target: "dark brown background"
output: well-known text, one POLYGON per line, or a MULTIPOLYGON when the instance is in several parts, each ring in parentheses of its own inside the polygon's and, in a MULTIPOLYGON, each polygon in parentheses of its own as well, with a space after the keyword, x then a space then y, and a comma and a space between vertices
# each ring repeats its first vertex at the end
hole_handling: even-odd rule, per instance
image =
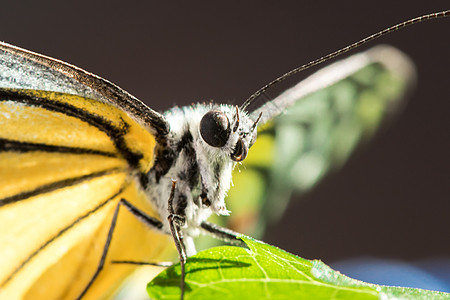
MULTIPOLYGON (((0 4, 0 40, 64 60, 100 75, 116 83, 158 110, 164 110, 175 104, 182 105, 211 99, 237 104, 264 84, 284 72, 393 24, 408 18, 450 7, 447 1, 434 1, 427 5, 421 2, 378 0, 374 1, 297 1, 249 2, 229 1, 217 3, 198 1, 188 4, 162 4, 157 1, 141 5, 138 1, 104 1, 100 4, 84 1, 44 3, 40 1, 17 4, 0 4)), ((419 85, 404 113, 394 125, 363 151, 358 152, 344 169, 330 177, 304 199, 293 202, 283 220, 269 230, 265 240, 307 258, 321 258, 328 262, 352 256, 366 255, 412 259, 450 255, 450 200, 449 176, 450 168, 449 119, 450 19, 421 24, 384 37, 371 45, 386 43, 402 49, 418 64, 419 85)), ((295 79, 303 78, 308 72, 295 79)))

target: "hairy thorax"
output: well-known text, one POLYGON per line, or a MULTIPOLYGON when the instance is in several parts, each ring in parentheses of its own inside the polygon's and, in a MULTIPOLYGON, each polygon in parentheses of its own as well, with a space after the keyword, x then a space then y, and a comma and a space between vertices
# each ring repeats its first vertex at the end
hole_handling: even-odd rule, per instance
MULTIPOLYGON (((226 209, 224 200, 232 182, 232 171, 238 160, 234 155, 238 152, 246 151, 255 138, 254 122, 250 120, 244 112, 238 112, 237 108, 229 105, 214 105, 198 105, 172 109, 164 114, 170 125, 170 134, 165 145, 156 150, 155 165, 148 174, 148 184, 146 190, 158 210, 166 232, 170 232, 167 220, 168 214, 168 201, 172 187, 172 180, 176 180, 176 185, 173 203, 175 214, 185 217, 186 222, 183 230, 188 237, 197 236, 199 225, 213 213, 220 215, 227 215, 231 212, 226 209), (211 134, 201 123, 208 123, 209 119, 204 120, 206 115, 212 112, 222 118, 228 127, 229 134, 213 136, 217 140, 211 141, 211 134), (226 140, 220 141, 221 136, 226 136, 226 140)), ((219 117, 214 116, 212 121, 216 121, 219 117)))

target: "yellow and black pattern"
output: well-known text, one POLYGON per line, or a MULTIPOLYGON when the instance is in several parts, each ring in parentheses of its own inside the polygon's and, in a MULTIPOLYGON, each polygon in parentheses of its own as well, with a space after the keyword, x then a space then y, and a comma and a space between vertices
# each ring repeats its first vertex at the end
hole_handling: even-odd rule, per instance
POLYGON ((15 142, 22 142, 23 146, 16 145, 20 148, 27 148, 50 152, 60 152, 78 154, 93 154, 108 157, 124 158, 132 168, 137 169, 144 173, 148 172, 151 166, 155 141, 154 136, 132 120, 122 111, 104 103, 79 96, 54 92, 27 90, 1 89, 0 93, 1 103, 5 116, 2 133, 2 138, 15 142), (21 133, 20 140, 16 136, 21 133), (25 145, 31 142, 35 145, 25 145))
MULTIPOLYGON (((2 88, 0 92, 0 212, 2 227, 0 237, 0 299, 15 299, 19 298, 72 299, 79 295, 95 271, 102 252, 114 209, 122 197, 151 216, 158 217, 141 188, 140 179, 152 167, 155 139, 152 134, 137 123, 121 110, 111 105, 84 97, 58 92, 2 88), (57 287, 51 283, 58 281, 57 287)), ((147 228, 128 212, 122 210, 107 259, 124 260, 128 259, 155 260, 170 243, 170 238, 147 228), (120 256, 115 252, 121 247, 120 256), (120 244, 126 242, 126 250, 120 244), (119 226, 126 222, 127 226, 119 226)), ((88 292, 87 297, 97 298, 112 292, 123 277, 134 269, 130 266, 106 264, 105 269, 115 268, 111 271, 103 271, 88 292)))

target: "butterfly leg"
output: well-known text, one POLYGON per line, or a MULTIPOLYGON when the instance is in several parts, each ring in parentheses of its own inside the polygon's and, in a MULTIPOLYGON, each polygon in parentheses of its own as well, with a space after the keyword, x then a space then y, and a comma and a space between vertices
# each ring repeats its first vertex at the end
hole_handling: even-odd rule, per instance
POLYGON ((170 267, 175 264, 172 262, 160 262, 156 263, 150 262, 130 261, 129 260, 117 261, 113 260, 115 261, 111 261, 111 264, 125 264, 130 265, 149 266, 166 267, 170 267))
POLYGON ((243 235, 239 233, 212 223, 205 221, 201 223, 201 228, 209 234, 216 238, 237 246, 246 247, 246 245, 239 237, 243 235))
POLYGON ((185 223, 185 216, 181 215, 175 213, 173 206, 174 194, 175 193, 176 181, 172 180, 172 186, 170 195, 168 201, 168 208, 169 214, 168 219, 171 231, 179 256, 181 271, 181 277, 180 286, 181 294, 180 299, 184 299, 185 283, 185 270, 186 256, 187 258, 186 251, 186 247, 185 247, 183 234, 181 228, 185 223))
POLYGON ((103 268, 110 245, 115 227, 117 222, 119 210, 121 206, 125 206, 136 218, 144 223, 148 226, 154 229, 161 230, 163 224, 158 220, 146 214, 133 205, 125 199, 121 199, 117 205, 115 209, 114 213, 108 233, 107 238, 103 250, 101 258, 96 271, 85 288, 82 292, 77 299, 81 299, 92 285, 95 280, 98 276, 100 272, 103 268))

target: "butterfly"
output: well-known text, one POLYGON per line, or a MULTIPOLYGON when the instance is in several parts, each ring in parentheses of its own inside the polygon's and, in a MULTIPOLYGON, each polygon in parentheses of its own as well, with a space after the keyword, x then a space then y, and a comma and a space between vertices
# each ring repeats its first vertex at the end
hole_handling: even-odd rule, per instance
MULTIPOLYGON (((131 259, 139 261, 162 261, 173 251, 174 240, 181 261, 196 251, 193 237, 203 232, 236 244, 240 244, 235 232, 206 221, 212 214, 229 215, 228 204, 235 206, 247 200, 241 192, 224 200, 232 184, 233 176, 238 177, 241 164, 263 189, 260 211, 274 213, 274 199, 287 199, 293 189, 307 190, 330 169, 344 160, 362 137, 373 132, 383 118, 398 106, 414 80, 414 69, 410 61, 397 50, 389 47, 378 47, 337 62, 309 77, 273 100, 258 105, 250 99, 240 106, 206 103, 171 109, 163 114, 156 112, 125 91, 108 81, 69 64, 1 42, 0 53, 0 216, 4 230, 0 234, 0 299, 39 298, 52 299, 97 298, 112 295, 120 282, 134 270, 134 266, 111 263, 131 259), (262 181, 274 186, 270 193, 265 191, 262 181), (332 138, 324 137, 331 132, 332 138)), ((246 181, 235 177, 235 190, 239 192, 246 181)))

